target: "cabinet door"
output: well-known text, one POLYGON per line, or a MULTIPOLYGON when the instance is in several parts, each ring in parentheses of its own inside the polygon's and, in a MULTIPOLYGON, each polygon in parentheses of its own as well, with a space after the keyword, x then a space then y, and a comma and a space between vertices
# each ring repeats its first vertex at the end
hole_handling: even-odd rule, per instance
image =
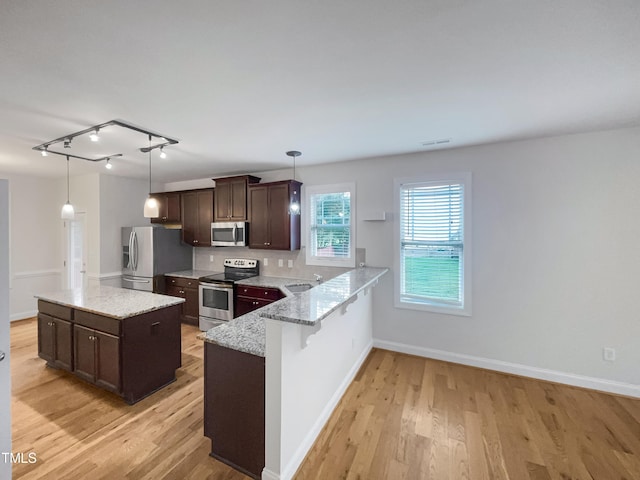
POLYGON ((95 357, 95 346, 96 338, 94 330, 75 324, 73 327, 74 353, 74 373, 81 378, 92 383, 95 383, 96 362, 95 357))
POLYGON ((247 210, 246 206, 247 202, 247 183, 245 179, 240 179, 229 182, 230 190, 230 220, 235 221, 243 221, 247 220, 247 210))
POLYGON ((54 337, 53 317, 45 314, 39 313, 37 317, 38 325, 38 356, 48 362, 54 362, 54 337))
POLYGON ((248 190, 249 216, 250 225, 249 226, 249 246, 252 248, 269 248, 270 239, 269 228, 269 223, 268 186, 250 186, 248 190))
POLYGON ((120 341, 119 337, 102 332, 94 331, 95 357, 95 381, 98 386, 116 392, 120 392, 121 388, 120 359, 120 341))
POLYGON ((181 219, 181 195, 178 193, 169 193, 165 195, 166 203, 166 221, 169 223, 180 223, 181 219))
POLYGON ((198 218, 198 224, 196 238, 197 241, 196 246, 211 247, 211 224, 213 221, 213 190, 208 190, 204 191, 197 192, 198 218))
POLYGON ((67 321, 59 319, 54 319, 54 333, 55 337, 54 354, 54 363, 56 367, 69 371, 73 371, 73 355, 72 332, 72 324, 67 321))
POLYGON ((199 322, 199 295, 198 288, 184 287, 183 289, 185 301, 182 311, 183 313, 183 321, 190 324, 197 325, 199 322))
POLYGON ((270 225, 269 230, 270 233, 269 248, 283 250, 290 250, 290 227, 289 198, 289 184, 277 184, 269 187, 269 221, 270 225))
POLYGON ((182 194, 182 241, 187 244, 192 245, 197 245, 198 213, 198 198, 196 192, 190 192, 182 194))
POLYGON ((159 216, 151 219, 150 220, 151 223, 165 223, 167 207, 165 199, 167 198, 161 194, 155 194, 151 197, 155 198, 158 204, 159 216))
POLYGON ((231 214, 230 210, 231 192, 231 182, 222 181, 216 182, 216 186, 214 195, 215 197, 215 221, 228 221, 231 214))

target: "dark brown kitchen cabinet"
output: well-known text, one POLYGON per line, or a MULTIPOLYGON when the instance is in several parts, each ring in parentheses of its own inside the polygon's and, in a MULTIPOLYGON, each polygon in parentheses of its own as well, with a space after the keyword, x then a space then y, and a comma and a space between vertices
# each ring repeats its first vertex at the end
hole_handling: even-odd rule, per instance
POLYGON ((45 360, 53 367, 69 371, 73 371, 72 340, 72 326, 71 322, 42 313, 38 313, 38 355, 45 360))
POLYGON ((181 211, 182 221, 182 241, 190 245, 198 247, 211 247, 211 224, 213 221, 214 193, 214 189, 202 189, 182 193, 181 211))
POLYGON ((236 292, 234 310, 234 316, 237 317, 258 309, 284 297, 284 295, 278 288, 247 286, 239 284, 236 288, 236 292))
POLYGON ((79 377, 102 388, 119 394, 121 390, 120 355, 120 337, 75 324, 74 329, 74 340, 75 374, 79 377))
POLYGON ((247 189, 249 184, 259 183, 260 178, 248 175, 243 176, 227 177, 214 179, 216 187, 215 190, 215 200, 214 221, 218 222, 233 221, 245 221, 248 219, 247 204, 247 189))
POLYGON ((185 299, 185 302, 181 304, 181 320, 185 323, 194 325, 198 325, 199 317, 199 294, 198 290, 199 282, 194 279, 167 276, 165 281, 166 289, 165 294, 185 299))
POLYGON ((124 398, 127 403, 133 404, 175 380, 175 372, 181 365, 181 346, 180 305, 173 305, 149 312, 121 319, 106 316, 39 300, 38 305, 38 342, 39 356, 47 361, 48 366, 71 371, 76 376, 99 387, 116 393, 124 398))
POLYGON ((300 214, 292 215, 289 210, 290 203, 295 201, 300 205, 300 193, 301 183, 294 180, 248 185, 249 220, 250 224, 249 235, 249 248, 281 250, 298 250, 300 246, 300 214))
POLYGON ((204 433, 211 441, 211 456, 253 478, 260 478, 265 464, 265 358, 257 356, 205 342, 204 377, 204 433))
POLYGON ((158 201, 159 209, 159 217, 151 219, 151 223, 172 224, 181 224, 181 197, 180 192, 167 192, 165 193, 155 193, 151 195, 158 201))

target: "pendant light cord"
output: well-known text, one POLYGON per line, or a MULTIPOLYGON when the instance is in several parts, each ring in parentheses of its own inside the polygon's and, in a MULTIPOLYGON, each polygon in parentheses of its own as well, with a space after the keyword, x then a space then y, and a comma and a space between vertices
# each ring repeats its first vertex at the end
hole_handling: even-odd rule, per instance
POLYGON ((70 190, 69 171, 69 156, 66 157, 67 161, 67 203, 71 203, 69 202, 70 194, 70 190))
POLYGON ((149 143, 149 195, 151 195, 152 190, 151 171, 151 142, 152 138, 150 134, 148 137, 149 143))

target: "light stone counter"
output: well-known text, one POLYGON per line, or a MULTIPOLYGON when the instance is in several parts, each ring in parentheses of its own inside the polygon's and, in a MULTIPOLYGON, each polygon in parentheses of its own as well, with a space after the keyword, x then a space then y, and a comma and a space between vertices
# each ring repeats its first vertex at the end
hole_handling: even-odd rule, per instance
POLYGON ((287 297, 209 330, 199 336, 202 340, 233 349, 263 357, 265 356, 265 318, 308 325, 315 325, 355 297, 361 291, 377 283, 378 279, 387 272, 387 268, 364 267, 352 270, 316 286, 305 292, 294 294, 287 289, 285 285, 305 283, 316 284, 312 281, 288 278, 257 276, 237 283, 245 285, 279 288, 287 297))
POLYGON ((96 285, 85 288, 59 291, 34 295, 37 299, 114 318, 120 320, 182 303, 186 300, 181 298, 128 289, 96 285))
POLYGON ((165 276, 182 277, 180 278, 196 279, 196 280, 202 277, 214 274, 221 273, 216 271, 196 270, 185 270, 183 271, 173 272, 164 274, 165 276))

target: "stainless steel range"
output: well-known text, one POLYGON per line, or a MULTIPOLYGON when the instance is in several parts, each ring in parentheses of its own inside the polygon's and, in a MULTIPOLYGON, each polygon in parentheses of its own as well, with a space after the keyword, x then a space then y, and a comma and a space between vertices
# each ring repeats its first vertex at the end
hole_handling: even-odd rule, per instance
POLYGON ((224 259, 224 273, 210 275, 199 278, 199 324, 200 330, 205 331, 230 320, 234 318, 234 286, 237 281, 259 275, 259 261, 254 259, 224 259))

